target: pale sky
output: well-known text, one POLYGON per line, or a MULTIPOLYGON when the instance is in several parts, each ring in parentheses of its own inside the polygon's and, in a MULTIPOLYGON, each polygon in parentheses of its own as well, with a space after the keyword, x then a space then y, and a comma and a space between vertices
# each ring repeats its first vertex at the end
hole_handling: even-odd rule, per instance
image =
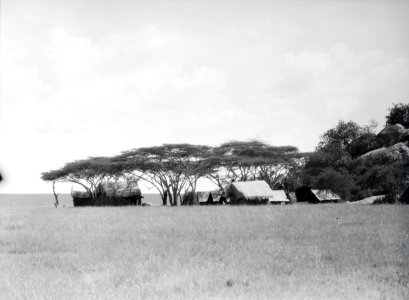
POLYGON ((40 181, 41 172, 60 167, 66 162, 91 156, 111 155, 137 147, 182 142, 213 145, 232 140, 260 139, 274 145, 295 145, 302 151, 312 151, 317 144, 320 135, 341 120, 353 120, 363 125, 374 119, 382 126, 388 108, 393 102, 409 102, 409 1, 188 1, 28 0, 1 0, 0 166, 5 180, 0 186, 0 193, 52 192, 51 185, 40 181))

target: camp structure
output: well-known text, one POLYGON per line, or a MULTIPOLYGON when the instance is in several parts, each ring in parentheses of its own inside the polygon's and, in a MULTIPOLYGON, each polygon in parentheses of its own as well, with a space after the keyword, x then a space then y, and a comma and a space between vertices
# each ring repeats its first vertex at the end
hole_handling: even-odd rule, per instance
POLYGON ((298 188, 295 191, 297 202, 319 203, 329 203, 342 201, 340 197, 330 190, 318 190, 316 189, 312 190, 308 187, 305 186, 298 188))
POLYGON ((290 203, 290 202, 284 190, 272 190, 273 194, 273 196, 271 197, 269 197, 269 203, 272 204, 286 204, 290 203))
POLYGON ((405 204, 409 204, 409 186, 404 193, 402 195, 399 200, 399 202, 405 204))
POLYGON ((381 202, 386 195, 379 195, 375 196, 371 196, 354 202, 351 202, 349 203, 356 204, 370 205, 375 204, 381 202))
POLYGON ((198 205, 220 205, 227 204, 227 199, 224 194, 224 193, 219 190, 214 190, 213 191, 199 192, 196 193, 197 201, 198 205))
POLYGON ((142 197, 141 191, 136 183, 116 182, 106 181, 99 184, 96 189, 96 195, 94 199, 90 196, 88 192, 78 191, 72 191, 71 194, 73 198, 74 206, 114 206, 137 205, 142 205, 142 197))
POLYGON ((190 191, 184 194, 182 198, 182 205, 218 205, 227 204, 228 200, 225 195, 223 191, 218 190, 214 190, 212 191, 198 191, 196 192, 190 191))
POLYGON ((297 201, 296 197, 295 192, 289 192, 288 195, 288 197, 291 203, 293 203, 297 201))
POLYGON ((76 206, 90 206, 94 205, 94 201, 88 192, 84 191, 76 190, 71 190, 71 195, 73 199, 73 205, 76 206))
POLYGON ((275 196, 273 192, 265 181, 249 181, 245 182, 233 182, 226 190, 226 195, 230 200, 230 204, 234 205, 247 204, 265 204, 269 203, 269 199, 275 196))
POLYGON ((141 191, 137 184, 132 182, 127 183, 125 182, 113 182, 107 181, 105 182, 101 182, 96 189, 97 193, 96 205, 99 206, 99 205, 103 206, 106 205, 113 206, 136 205, 142 205, 142 196, 141 191))
POLYGON ((336 194, 330 190, 312 190, 312 192, 318 200, 319 201, 315 203, 335 202, 340 202, 341 200, 341 198, 336 194))

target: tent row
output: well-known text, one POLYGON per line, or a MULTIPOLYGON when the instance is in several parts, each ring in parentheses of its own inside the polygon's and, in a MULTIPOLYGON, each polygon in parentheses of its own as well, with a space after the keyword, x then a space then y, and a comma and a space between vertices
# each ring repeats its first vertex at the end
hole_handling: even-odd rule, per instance
MULTIPOLYGON (((284 190, 272 190, 265 181, 249 181, 245 182, 234 182, 222 191, 218 190, 195 192, 184 196, 184 204, 191 205, 216 205, 220 204, 241 205, 245 204, 249 205, 266 204, 287 204, 292 201, 314 203, 338 202, 342 199, 330 190, 312 190, 307 187, 301 187, 295 191, 295 195, 296 199, 293 199, 292 195, 286 194, 284 190)), ((140 189, 136 183, 112 182, 101 182, 96 189, 96 197, 90 197, 89 192, 79 191, 72 191, 71 195, 75 206, 112 206, 135 205, 143 205, 142 200, 143 197, 140 189)))
POLYGON ((287 204, 293 201, 312 203, 329 203, 340 202, 341 198, 333 192, 329 190, 312 190, 307 187, 302 187, 296 190, 294 197, 290 194, 286 194, 284 190, 272 190, 265 181, 249 181, 245 182, 234 182, 223 191, 218 190, 203 192, 197 192, 195 201, 192 201, 191 204, 208 205, 226 204, 237 205, 241 205, 246 204, 250 205, 265 204, 287 204))

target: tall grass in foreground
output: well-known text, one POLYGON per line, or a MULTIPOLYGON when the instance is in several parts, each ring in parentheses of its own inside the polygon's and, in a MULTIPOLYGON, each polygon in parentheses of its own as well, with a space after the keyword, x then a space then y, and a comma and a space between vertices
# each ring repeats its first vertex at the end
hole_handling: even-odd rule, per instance
POLYGON ((335 205, 309 205, 242 207, 107 207, 54 209, 50 208, 3 208, 0 212, 0 298, 39 299, 106 299, 208 298, 221 299, 237 298, 250 299, 371 299, 378 298, 409 299, 409 206, 363 206, 339 204, 335 205))

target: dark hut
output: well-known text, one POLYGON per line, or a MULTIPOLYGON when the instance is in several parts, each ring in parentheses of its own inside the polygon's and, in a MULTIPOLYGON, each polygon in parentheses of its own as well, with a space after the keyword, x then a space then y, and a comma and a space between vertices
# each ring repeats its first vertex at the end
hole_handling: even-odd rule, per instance
POLYGON ((96 191, 96 196, 94 199, 90 196, 88 192, 80 191, 71 191, 74 206, 114 206, 137 205, 141 205, 142 198, 141 191, 136 183, 112 182, 102 182, 97 186, 96 191))
POLYGON ((409 186, 404 193, 402 195, 399 200, 400 203, 409 204, 409 186))
POLYGON ((104 206, 106 205, 111 206, 142 205, 142 195, 140 189, 136 183, 114 182, 107 182, 103 182, 99 184, 96 190, 97 194, 95 205, 100 206, 104 206))
POLYGON ((270 198, 275 197, 273 192, 265 181, 249 181, 247 182, 234 182, 228 187, 226 191, 226 195, 230 200, 230 204, 236 204, 234 205, 245 204, 265 204, 269 203, 270 198))
POLYGON ((183 194, 182 201, 182 205, 196 205, 198 204, 196 194, 194 192, 190 191, 188 192, 183 194))
POLYGON ((308 187, 305 186, 298 188, 295 191, 297 202, 319 203, 326 203, 337 202, 341 201, 341 198, 330 190, 312 190, 308 187))
POLYGON ((94 202, 94 198, 93 200, 89 193, 84 191, 72 190, 71 193, 71 195, 73 199, 73 205, 76 206, 91 206, 95 205, 94 202))

